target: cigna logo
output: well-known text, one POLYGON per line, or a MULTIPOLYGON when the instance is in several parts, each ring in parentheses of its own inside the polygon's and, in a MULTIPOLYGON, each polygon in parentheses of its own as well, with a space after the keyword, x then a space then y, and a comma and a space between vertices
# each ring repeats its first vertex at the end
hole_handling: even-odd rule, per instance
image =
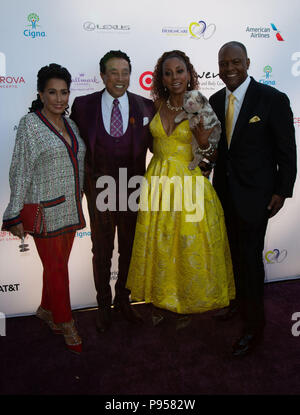
POLYGON ((0 88, 16 88, 21 85, 26 83, 23 77, 24 76, 15 76, 7 75, 6 72, 6 57, 4 53, 0 52, 0 88))
POLYGON ((271 74, 273 70, 271 66, 270 65, 266 65, 263 69, 264 74, 265 72, 264 78, 260 79, 259 82, 264 84, 274 86, 276 85, 276 81, 274 79, 270 79, 272 78, 272 75, 271 74))
POLYGON ((287 257, 287 251, 288 250, 284 249, 280 251, 279 249, 275 249, 273 250, 267 251, 265 254, 265 260, 267 264, 271 264, 282 263, 287 257))
POLYGON ((38 23, 40 20, 39 16, 35 13, 30 13, 27 17, 27 21, 30 23, 25 27, 30 27, 30 29, 26 28, 23 33, 25 37, 34 39, 37 38, 42 38, 46 37, 46 35, 45 31, 36 30, 36 29, 41 26, 38 23))

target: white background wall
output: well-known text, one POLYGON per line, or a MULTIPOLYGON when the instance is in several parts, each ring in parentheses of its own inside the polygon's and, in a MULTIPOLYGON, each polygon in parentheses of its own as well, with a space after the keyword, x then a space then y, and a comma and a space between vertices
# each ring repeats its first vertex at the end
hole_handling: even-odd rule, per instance
MULTIPOLYGON (((238 40, 246 45, 251 62, 249 73, 258 81, 267 82, 288 94, 293 109, 297 141, 299 140, 300 124, 300 54, 299 1, 259 0, 244 2, 237 0, 216 0, 212 2, 193 0, 162 0, 158 1, 136 0, 105 2, 97 0, 25 0, 1 1, 0 51, 0 216, 2 216, 9 199, 8 172, 18 123, 36 96, 36 74, 42 66, 55 62, 67 67, 73 78, 70 106, 75 96, 88 94, 103 88, 99 73, 99 60, 109 49, 121 49, 131 57, 133 67, 130 90, 149 98, 149 91, 143 88, 151 78, 147 73, 140 84, 140 78, 146 71, 152 71, 157 60, 164 51, 181 49, 189 56, 201 78, 201 90, 207 97, 224 86, 218 76, 217 53, 222 44, 231 40, 238 40), (36 13, 39 18, 35 30, 27 18, 30 13, 36 13), (278 41, 272 22, 284 40, 278 41), (268 79, 263 69, 270 65, 271 71, 268 79), (202 36, 200 33, 204 25, 201 21, 205 21, 206 29, 202 36)), ((6 232, 0 232, 0 311, 9 316, 34 312, 40 302, 42 269, 32 238, 28 238, 30 251, 22 254, 18 252, 19 241, 6 232)), ((298 218, 300 190, 297 181, 294 197, 286 201, 284 208, 270 223, 267 234, 264 256, 267 280, 269 281, 299 277, 300 265, 298 249, 299 244, 300 224, 298 218)), ((95 290, 92 276, 90 230, 88 225, 84 230, 77 232, 70 260, 70 281, 72 305, 76 308, 95 304, 95 290)), ((117 269, 115 254, 112 269, 112 286, 117 269)), ((88 215, 85 207, 87 223, 88 215)))

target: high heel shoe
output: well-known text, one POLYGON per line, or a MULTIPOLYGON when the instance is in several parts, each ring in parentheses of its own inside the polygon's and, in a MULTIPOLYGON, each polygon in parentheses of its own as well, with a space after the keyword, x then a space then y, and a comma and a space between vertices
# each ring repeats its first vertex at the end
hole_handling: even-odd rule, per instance
POLYGON ((50 310, 47 310, 39 306, 36 312, 36 317, 37 317, 45 322, 55 334, 62 334, 62 330, 54 323, 52 313, 50 310))
POLYGON ((61 330, 64 336, 65 342, 67 347, 70 351, 74 353, 79 354, 82 352, 82 341, 79 335, 75 326, 74 320, 73 319, 69 322, 59 323, 58 326, 61 330))

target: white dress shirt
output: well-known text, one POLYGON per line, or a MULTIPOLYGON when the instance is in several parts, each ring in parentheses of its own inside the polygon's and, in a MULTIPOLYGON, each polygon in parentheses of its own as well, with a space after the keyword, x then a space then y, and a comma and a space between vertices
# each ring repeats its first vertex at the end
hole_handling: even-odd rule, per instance
POLYGON ((247 76, 246 80, 236 89, 232 92, 226 87, 226 91, 225 110, 225 117, 227 116, 226 115, 228 104, 229 99, 228 98, 231 93, 235 96, 234 105, 234 114, 231 135, 232 136, 239 113, 242 106, 243 102, 246 92, 251 80, 250 76, 247 76))
MULTIPOLYGON (((111 114, 113 106, 113 102, 115 98, 111 96, 106 88, 102 95, 101 105, 102 107, 102 116, 104 124, 105 129, 108 134, 110 134, 110 128, 111 114)), ((123 126, 123 135, 126 131, 128 126, 129 112, 129 105, 128 96, 126 92, 124 95, 118 98, 119 102, 119 108, 122 116, 123 126)))

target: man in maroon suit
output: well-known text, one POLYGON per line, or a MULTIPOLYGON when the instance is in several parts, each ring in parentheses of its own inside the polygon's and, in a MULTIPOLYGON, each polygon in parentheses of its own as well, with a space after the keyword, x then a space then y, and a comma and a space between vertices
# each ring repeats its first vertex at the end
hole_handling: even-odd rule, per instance
POLYGON ((111 312, 112 296, 110 284, 110 272, 116 227, 118 236, 119 266, 118 278, 115 287, 114 308, 120 310, 126 319, 134 323, 139 321, 140 317, 130 305, 129 299, 130 291, 125 288, 134 237, 137 212, 130 209, 127 202, 130 191, 124 183, 125 172, 128 180, 134 176, 143 176, 145 172, 145 164, 147 149, 152 147, 152 139, 149 129, 149 123, 154 114, 154 106, 152 101, 127 91, 130 82, 131 66, 129 57, 121 51, 109 51, 100 61, 100 75, 106 87, 103 91, 76 98, 73 103, 71 117, 76 123, 87 146, 85 176, 85 193, 87 197, 92 239, 93 267, 98 306, 99 306, 96 323, 97 331, 104 332, 111 326, 111 312), (116 184, 112 188, 116 192, 110 193, 109 185, 105 190, 99 188, 106 182, 107 176, 116 184), (102 198, 106 192, 109 200, 102 198), (102 184, 97 183, 98 178, 102 184))

